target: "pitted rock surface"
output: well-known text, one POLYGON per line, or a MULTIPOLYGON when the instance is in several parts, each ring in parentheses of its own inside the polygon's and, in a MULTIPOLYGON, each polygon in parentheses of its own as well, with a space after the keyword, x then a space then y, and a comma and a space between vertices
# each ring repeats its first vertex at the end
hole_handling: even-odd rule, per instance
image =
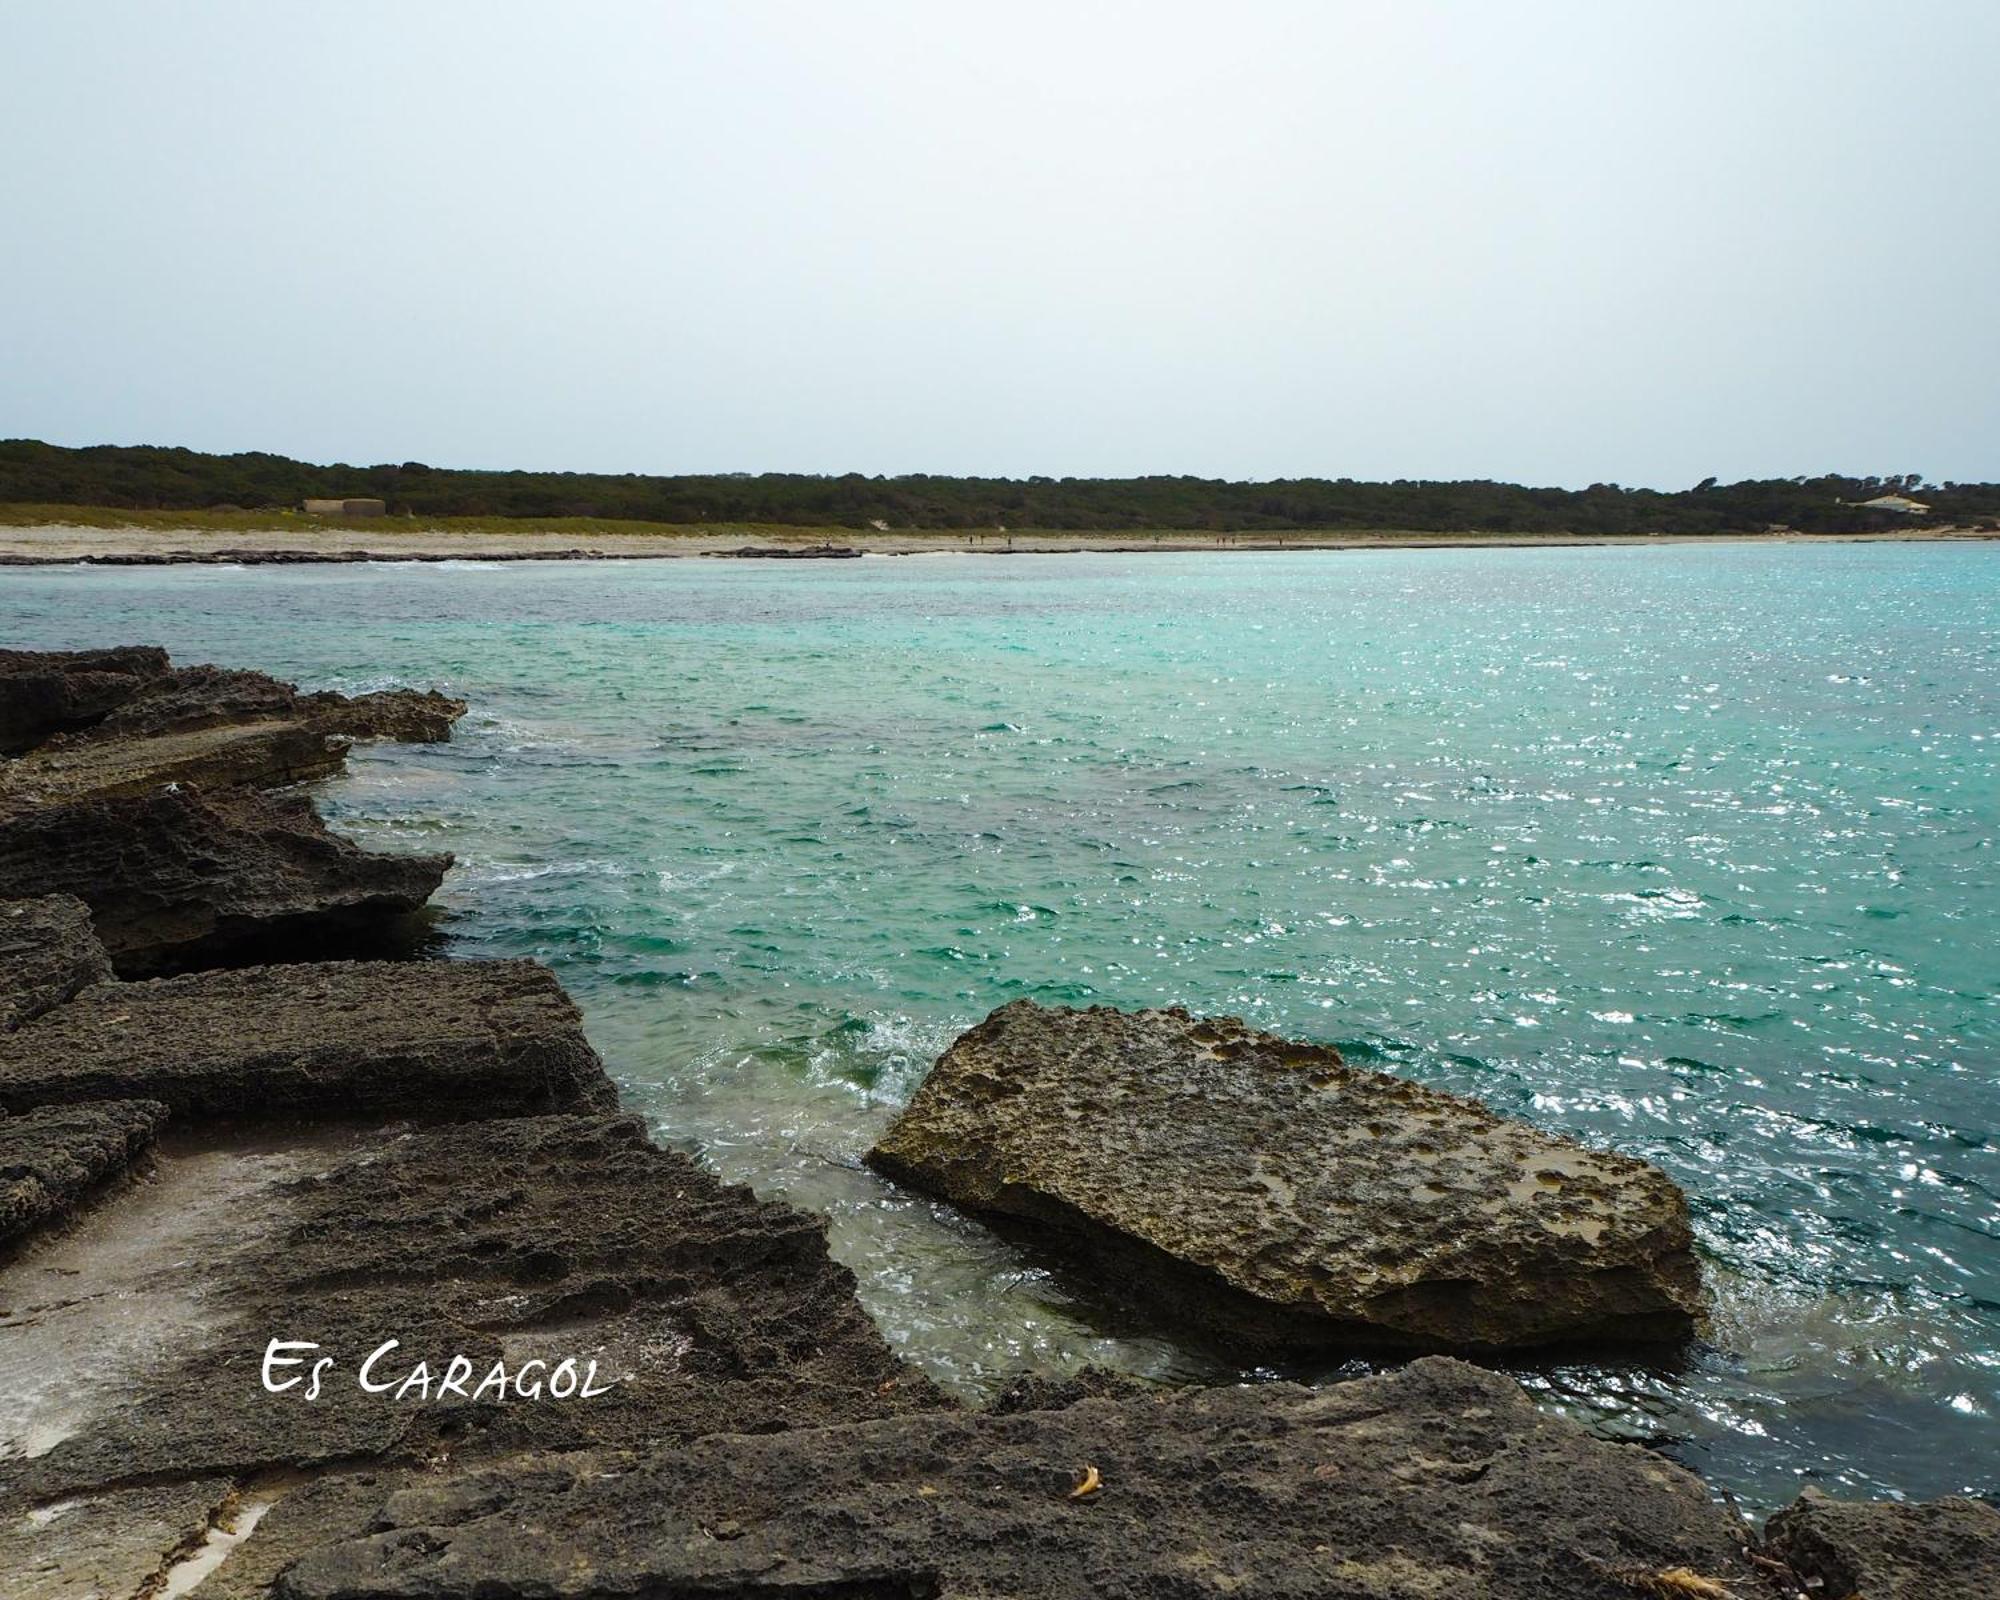
POLYGON ((825 1222, 718 1180, 685 1155, 651 1147, 636 1117, 567 1115, 493 1120, 365 1136, 260 1202, 259 1230, 191 1267, 200 1304, 230 1308, 227 1321, 185 1336, 175 1359, 44 1454, 0 1465, 0 1503, 39 1504, 136 1480, 295 1468, 315 1473, 476 1461, 530 1449, 626 1448, 722 1431, 811 1427, 939 1408, 944 1398, 893 1355, 856 1300, 852 1275, 827 1255, 825 1222), (467 1398, 494 1361, 556 1363, 594 1358, 612 1386, 592 1399, 467 1398), (260 1368, 270 1338, 313 1342, 339 1361, 317 1395, 265 1393, 260 1368), (435 1385, 460 1353, 478 1368, 456 1397, 364 1393, 356 1380, 362 1358, 390 1339, 400 1342, 375 1375, 402 1381, 424 1360, 435 1385))
POLYGON ((1219 1337, 1246 1346, 1359 1339, 1434 1348, 1495 1349, 1573 1340, 1681 1340, 1696 1326, 1703 1302, 1684 1195, 1663 1172, 1637 1159, 1589 1149, 1395 1076, 1349 1068, 1332 1048, 1288 1041, 1228 1019, 1198 1019, 1181 1010, 1049 1009, 1017 1000, 957 1039, 868 1158, 882 1172, 976 1211, 1013 1219, 1119 1265, 1121 1275, 1219 1337))
POLYGON ((495 962, 326 962, 196 973, 141 982, 101 984, 0 1038, 0 1108, 15 1113, 39 1105, 106 1099, 154 1098, 178 1113, 217 1115, 480 1116, 614 1105, 615 1091, 583 1034, 577 1009, 548 970, 528 961, 495 962))
POLYGON ((162 1593, 162 1578, 180 1552, 197 1543, 228 1499, 231 1485, 223 1478, 133 1488, 26 1509, 0 1505, 0 1575, 5 1575, 7 1600, 151 1600, 162 1593))
POLYGON ((18 757, 0 770, 0 815, 61 800, 139 794, 167 785, 195 783, 212 790, 239 786, 270 787, 322 777, 338 770, 354 737, 430 741, 446 739, 466 704, 433 691, 389 690, 350 697, 327 691, 308 693, 265 673, 200 664, 175 668, 158 648, 71 652, 0 651, 0 754, 18 757))
POLYGON ((210 791, 241 787, 270 788, 329 776, 343 767, 349 742, 325 733, 311 723, 294 720, 262 720, 116 738, 96 736, 52 741, 0 767, 0 818, 18 815, 29 808, 70 801, 143 794, 170 785, 193 785, 210 791))
POLYGON ((347 696, 326 692, 300 696, 300 704, 325 731, 355 739, 382 739, 410 743, 445 742, 450 740, 454 723, 468 711, 467 702, 430 690, 394 689, 347 696))
POLYGON ((1759 1581, 1741 1553, 1741 1529, 1692 1476, 1639 1447, 1598 1442, 1573 1424, 1540 1413, 1512 1381, 1454 1361, 1430 1357, 1396 1373, 1311 1391, 1287 1385, 1185 1390, 1136 1397, 1084 1399, 1059 1411, 920 1416, 760 1437, 720 1436, 642 1455, 523 1461, 444 1480, 419 1481, 389 1497, 371 1534, 302 1557, 278 1581, 284 1600, 598 1600, 613 1596, 848 1597, 942 1600, 1190 1600, 1215 1595, 1297 1600, 1633 1600, 1653 1575, 1681 1569, 1747 1597, 1759 1581), (1100 1487, 1075 1493, 1090 1468, 1100 1487))
POLYGON ((87 728, 170 670, 166 652, 154 647, 137 646, 72 652, 0 650, 0 755, 19 755, 54 735, 87 728))
POLYGON ((87 902, 97 933, 121 972, 129 976, 169 965, 197 964, 286 944, 325 954, 321 946, 376 938, 425 904, 452 863, 449 855, 400 856, 371 853, 332 833, 304 795, 271 796, 243 790, 212 794, 184 786, 176 790, 44 805, 0 821, 0 895, 72 894, 87 902))
POLYGON ((16 1115, 0 1116, 0 1250, 11 1246, 34 1229, 69 1214, 103 1183, 125 1172, 152 1143, 168 1112, 159 1102, 112 1100, 81 1104, 38 1107, 16 1115))
POLYGON ((2000 1510, 1982 1501, 1953 1498, 1924 1503, 1844 1502, 1812 1490, 1772 1518, 1766 1530, 1765 1553, 1785 1562, 1818 1600, 1991 1600, 2000 1594, 2000 1510))
POLYGON ((89 739, 141 737, 249 721, 292 720, 311 722, 325 732, 356 738, 385 738, 409 742, 448 741, 453 723, 466 711, 466 703, 434 691, 384 690, 351 697, 330 691, 303 693, 296 685, 257 671, 198 664, 175 668, 144 684, 89 729, 89 739))
POLYGON ((89 908, 79 899, 63 893, 36 898, 0 901, 0 1032, 7 1032, 111 975, 107 956, 92 927, 89 908))

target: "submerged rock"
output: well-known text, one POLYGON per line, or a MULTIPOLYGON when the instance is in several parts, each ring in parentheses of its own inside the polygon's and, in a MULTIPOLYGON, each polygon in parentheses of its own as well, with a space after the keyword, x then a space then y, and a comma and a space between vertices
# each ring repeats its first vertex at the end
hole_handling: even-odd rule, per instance
POLYGON ((579 1013, 550 972, 531 961, 492 962, 327 962, 196 973, 168 979, 98 985, 0 1038, 0 1108, 13 1113, 39 1105, 128 1098, 158 1099, 177 1113, 485 1116, 615 1104, 615 1091, 581 1030, 579 1013))
POLYGON ((425 904, 453 862, 449 855, 400 856, 372 853, 330 832, 307 798, 237 791, 215 794, 186 788, 39 806, 0 821, 0 895, 70 894, 87 903, 98 934, 121 973, 129 976, 166 966, 224 960, 250 949, 270 959, 276 945, 310 954, 345 953, 345 946, 382 935, 425 904))
POLYGON ((88 727, 170 670, 166 652, 153 647, 128 647, 112 649, 59 652, 0 650, 0 755, 19 755, 52 736, 88 727))
POLYGON ((1765 1554, 1784 1563, 1818 1600, 1991 1600, 2000 1594, 2000 1509, 1980 1501, 1952 1498, 1925 1503, 1842 1502, 1810 1489, 1801 1498, 1772 1518, 1765 1532, 1765 1554))
MULTIPOLYGON (((7 1032, 72 997, 86 987, 111 977, 107 955, 92 927, 89 907, 81 900, 65 893, 0 902, 0 1032, 7 1032)), ((0 897, 14 892, 4 887, 4 874, 0 874, 0 897)))
POLYGON ((152 1142, 167 1114, 167 1107, 152 1101, 102 1101, 84 1105, 39 1107, 15 1116, 0 1116, 0 1247, 9 1246, 32 1229, 67 1215, 101 1184, 125 1171, 152 1142))
POLYGON ((1741 1528, 1693 1476, 1636 1446, 1607 1444, 1537 1409, 1511 1380, 1451 1360, 1430 1357, 1396 1373, 1311 1391, 1288 1385, 1185 1390, 1133 1398, 1087 1398, 1058 1411, 912 1417, 759 1437, 721 1435, 637 1457, 532 1458, 449 1480, 421 1479, 388 1498, 368 1535, 304 1556, 279 1579, 284 1600, 598 1600, 611 1596, 847 1597, 851 1600, 1190 1600, 1198 1596, 1311 1597, 1344 1600, 1609 1600, 1647 1594, 1752 1594, 1760 1581, 1742 1553, 1741 1528), (1677 1571, 1712 1587, 1648 1586, 1677 1571))
POLYGON ((1571 1340, 1682 1340, 1695 1328, 1703 1302, 1684 1195, 1661 1171, 1635 1158, 1595 1151, 1500 1117, 1474 1102, 1345 1064, 1332 1048, 1286 1041, 1231 1019, 1198 1020, 1184 1011, 1055 1010, 1017 1000, 957 1039, 867 1160, 882 1172, 976 1211, 1020 1222, 1117 1266, 1119 1277, 1224 1340, 1247 1347, 1351 1341, 1435 1348, 1500 1349, 1571 1340))

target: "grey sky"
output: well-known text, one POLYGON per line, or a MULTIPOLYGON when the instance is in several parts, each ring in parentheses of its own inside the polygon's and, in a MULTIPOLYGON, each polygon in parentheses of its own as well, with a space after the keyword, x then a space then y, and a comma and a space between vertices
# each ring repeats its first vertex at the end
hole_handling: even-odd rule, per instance
POLYGON ((581 469, 1492 477, 1657 484, 1838 469, 2000 479, 2000 7, 1989 0, 1653 0, 1324 3, 604 3, 0 0, 0 436, 278 451, 313 459, 581 469))

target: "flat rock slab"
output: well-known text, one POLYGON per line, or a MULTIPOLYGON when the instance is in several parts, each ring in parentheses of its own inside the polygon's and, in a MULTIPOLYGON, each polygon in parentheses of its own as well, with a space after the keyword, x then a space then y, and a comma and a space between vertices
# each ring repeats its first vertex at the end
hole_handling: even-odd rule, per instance
POLYGON ((1982 1501, 1953 1498, 1924 1503, 1842 1502, 1811 1490, 1773 1518, 1766 1530, 1766 1554, 1785 1562, 1818 1600, 1991 1600, 2000 1595, 2000 1510, 1982 1501))
POLYGON ((1662 1171, 1634 1158, 1591 1150, 1407 1080, 1348 1067, 1332 1048, 1287 1041, 1230 1019, 1199 1020, 1182 1011, 1055 1010, 1018 1000, 957 1039, 868 1159, 879 1171, 979 1212, 1016 1220, 1116 1265, 1117 1275, 1225 1341, 1246 1347, 1351 1341, 1479 1351, 1570 1341, 1685 1339, 1704 1303, 1684 1195, 1662 1171))
MULTIPOLYGON (((306 797, 239 790, 210 794, 183 787, 135 795, 45 804, 0 821, 0 895, 72 894, 87 903, 98 936, 121 973, 130 977, 166 966, 206 964, 256 950, 297 949, 316 954, 340 954, 360 945, 380 954, 379 940, 428 901, 452 863, 450 855, 386 855, 369 852, 329 831, 306 797)), ((8 935, 0 912, 0 942, 8 935)))
POLYGON ((228 1502, 231 1486, 227 1479, 207 1479, 133 1488, 36 1507, 0 1509, 0 1574, 5 1574, 7 1600, 126 1600, 188 1591, 165 1591, 165 1579, 184 1564, 184 1552, 198 1546, 228 1502))
POLYGON ((94 933, 89 906, 73 895, 55 894, 30 899, 0 900, 0 1034, 9 1031, 69 999, 84 988, 109 978, 111 971, 106 952, 94 933))
POLYGON ((348 743, 303 720, 265 720, 122 738, 97 737, 46 744, 0 768, 0 817, 16 814, 35 806, 71 800, 142 794, 170 784, 190 784, 210 790, 238 787, 273 787, 327 776, 343 767, 348 743))
POLYGON ((930 1415, 763 1437, 713 1437, 638 1458, 526 1462, 408 1488, 388 1498, 372 1535, 302 1557, 278 1582, 285 1600, 594 1600, 608 1596, 893 1597, 897 1600, 1180 1600, 1219 1595, 1364 1600, 1630 1600, 1636 1595, 1717 1592, 1642 1588, 1642 1580, 1678 1569, 1751 1596, 1740 1527, 1692 1476, 1639 1447, 1607 1444, 1538 1411, 1512 1381, 1455 1361, 1429 1357, 1397 1373, 1312 1391, 1284 1385, 1182 1391, 1005 1415, 930 1415))
POLYGON ((162 1146, 158 1179, 92 1214, 84 1228, 0 1271, 0 1378, 0 1434, 26 1442, 11 1462, 0 1447, 0 1504, 45 1505, 139 1481, 227 1474, 248 1488, 273 1469, 313 1474, 500 1457, 520 1451, 625 1448, 719 1431, 812 1427, 942 1407, 943 1397, 895 1358, 857 1302, 851 1274, 827 1256, 824 1222, 717 1180, 684 1155, 651 1147, 636 1117, 519 1117, 415 1130, 355 1130, 315 1145, 162 1146), (598 1362, 598 1395, 559 1399, 476 1389, 497 1362, 537 1383, 566 1360, 598 1362), (311 1398, 305 1381, 278 1395, 263 1389, 262 1364, 270 1339, 316 1344, 334 1363, 311 1398), (430 1380, 400 1395, 362 1390, 360 1365, 387 1340, 399 1342, 374 1373, 400 1387, 423 1362, 430 1380), (476 1369, 453 1396, 439 1390, 456 1354, 476 1369), (156 1336, 137 1339, 121 1304, 156 1316, 156 1336))
POLYGON ((155 1101, 111 1100, 85 1104, 37 1107, 19 1115, 0 1117, 0 1248, 10 1247, 30 1231, 72 1213, 101 1185, 127 1171, 152 1143, 167 1114, 167 1107, 155 1101))
POLYGON ((0 1110, 19 1112, 41 1105, 133 1097, 161 1101, 175 1113, 208 1116, 293 1114, 479 1116, 614 1104, 615 1092, 582 1032, 579 1013, 550 972, 531 961, 496 962, 327 962, 205 972, 143 982, 101 984, 0 1038, 0 1110))

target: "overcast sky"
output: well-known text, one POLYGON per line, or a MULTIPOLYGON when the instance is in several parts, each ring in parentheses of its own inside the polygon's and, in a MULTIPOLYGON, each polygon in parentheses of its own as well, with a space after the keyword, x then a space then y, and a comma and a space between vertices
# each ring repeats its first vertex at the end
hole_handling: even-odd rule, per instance
POLYGON ((1398 476, 1657 485, 1834 470, 2000 479, 2000 6, 1989 0, 1544 0, 1066 3, 681 3, 0 0, 0 436, 276 451, 309 459, 604 470, 1398 476))

